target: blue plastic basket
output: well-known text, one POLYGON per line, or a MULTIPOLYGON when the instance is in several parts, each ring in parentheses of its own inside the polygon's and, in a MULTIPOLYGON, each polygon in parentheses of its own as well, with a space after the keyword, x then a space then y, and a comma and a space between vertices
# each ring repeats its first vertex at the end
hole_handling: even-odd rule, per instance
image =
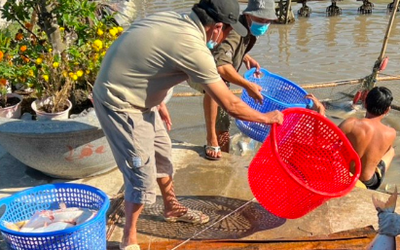
MULTIPOLYGON (((252 108, 260 112, 265 113, 275 110, 283 111, 288 108, 295 107, 299 107, 304 108, 312 106, 312 101, 304 97, 308 93, 299 86, 285 78, 267 71, 266 69, 260 69, 261 73, 261 78, 254 77, 255 68, 253 68, 244 73, 244 78, 261 86, 262 90, 261 94, 263 95, 264 99, 262 104, 255 102, 253 98, 250 97, 244 88, 240 98, 252 108)), ((249 122, 236 119, 236 125, 241 132, 251 138, 260 142, 264 142, 270 131, 270 125, 263 124, 261 123, 249 122)))
POLYGON ((58 183, 39 186, 22 191, 11 196, 0 200, 0 208, 5 206, 5 211, 3 215, 0 219, 0 230, 9 249, 18 250, 57 250, 106 250, 106 213, 110 204, 108 197, 103 191, 88 185, 67 183, 58 183), (63 230, 44 233, 27 233, 14 231, 5 227, 5 222, 10 222, 14 223, 30 219, 36 211, 59 209, 60 202, 64 202, 69 207, 73 207, 93 209, 98 211, 95 217, 85 223, 63 230))

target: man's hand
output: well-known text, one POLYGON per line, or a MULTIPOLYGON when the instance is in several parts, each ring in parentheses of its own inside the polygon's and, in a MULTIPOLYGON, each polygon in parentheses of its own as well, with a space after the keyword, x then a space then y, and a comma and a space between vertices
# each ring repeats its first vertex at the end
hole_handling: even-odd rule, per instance
POLYGON ((252 68, 256 68, 255 77, 259 78, 261 74, 260 72, 260 68, 261 68, 258 62, 250 56, 247 53, 243 60, 246 66, 247 70, 251 69, 252 68))
POLYGON ((322 115, 325 116, 325 106, 312 94, 308 94, 304 97, 307 98, 313 101, 313 105, 312 109, 316 111, 322 115))
POLYGON ((158 106, 158 110, 161 118, 165 123, 168 132, 169 131, 170 131, 172 126, 172 122, 170 117, 169 112, 165 103, 163 102, 158 106))
POLYGON ((284 117, 283 113, 277 110, 276 110, 269 112, 265 114, 266 120, 265 124, 271 124, 276 123, 280 125, 282 125, 283 121, 284 121, 284 117))
POLYGON ((252 97, 256 102, 257 103, 262 103, 263 99, 263 97, 261 93, 262 89, 262 87, 257 84, 250 82, 247 88, 246 89, 250 97, 252 97))

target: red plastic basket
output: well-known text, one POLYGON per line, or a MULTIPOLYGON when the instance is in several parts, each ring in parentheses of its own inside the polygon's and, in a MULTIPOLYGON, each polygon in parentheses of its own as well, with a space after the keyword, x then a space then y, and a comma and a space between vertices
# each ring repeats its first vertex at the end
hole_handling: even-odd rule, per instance
POLYGON ((290 108, 283 111, 285 121, 280 126, 275 124, 271 126, 271 132, 251 162, 248 175, 250 187, 255 197, 265 209, 278 216, 284 218, 293 219, 301 217, 319 206, 329 199, 345 195, 354 187, 360 175, 361 165, 359 157, 344 134, 333 122, 313 111, 302 108, 290 108), (350 167, 354 168, 354 175, 350 171, 350 167))

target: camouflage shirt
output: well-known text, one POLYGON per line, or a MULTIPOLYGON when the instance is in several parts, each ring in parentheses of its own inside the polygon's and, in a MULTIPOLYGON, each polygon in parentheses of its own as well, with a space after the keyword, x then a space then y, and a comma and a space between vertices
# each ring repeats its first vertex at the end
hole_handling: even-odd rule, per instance
MULTIPOLYGON (((214 49, 213 54, 217 67, 222 66, 227 64, 231 64, 238 72, 243 62, 244 56, 250 51, 256 42, 257 38, 249 32, 246 37, 242 37, 237 33, 233 29, 227 37, 218 47, 214 49)), ((246 27, 248 27, 245 15, 241 15, 238 20, 246 27)))

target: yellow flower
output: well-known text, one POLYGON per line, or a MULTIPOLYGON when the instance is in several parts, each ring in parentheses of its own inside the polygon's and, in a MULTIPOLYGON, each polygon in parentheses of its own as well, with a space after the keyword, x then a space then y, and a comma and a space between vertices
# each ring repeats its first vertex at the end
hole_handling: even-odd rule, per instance
POLYGON ((72 79, 76 81, 78 78, 77 74, 73 74, 72 77, 72 79))
POLYGON ((103 51, 101 54, 102 57, 104 57, 106 53, 106 51, 103 51))
POLYGON ((90 70, 86 70, 86 72, 85 72, 87 75, 90 74, 90 70))
POLYGON ((98 35, 101 36, 102 36, 104 32, 103 31, 102 29, 98 29, 97 32, 98 35))
POLYGON ((78 70, 76 73, 77 76, 80 77, 82 76, 84 72, 82 70, 78 70))
POLYGON ((116 35, 118 32, 119 31, 114 28, 113 28, 109 30, 109 32, 113 37, 116 36, 116 35))
POLYGON ((124 29, 122 28, 124 27, 118 26, 117 28, 119 33, 123 32, 124 29))
POLYGON ((103 48, 103 44, 102 41, 97 39, 97 40, 94 41, 92 45, 93 49, 96 51, 98 51, 102 49, 103 48))
POLYGON ((68 77, 66 76, 68 75, 66 71, 63 71, 62 73, 64 77, 68 77))
POLYGON ((44 75, 42 76, 45 81, 48 82, 49 80, 49 76, 48 75, 44 75))
POLYGON ((52 52, 52 48, 49 48, 49 52, 51 53, 52 52))
POLYGON ((59 63, 58 62, 54 62, 53 65, 54 68, 58 68, 59 67, 59 63))
POLYGON ((34 74, 33 70, 29 70, 29 71, 28 75, 32 77, 34 76, 34 74))
POLYGON ((68 74, 70 78, 72 78, 74 74, 73 72, 69 72, 68 74))
POLYGON ((43 62, 43 59, 39 57, 39 58, 36 59, 36 64, 39 65, 43 62))
POLYGON ((60 32, 62 32, 66 29, 63 27, 61 27, 59 28, 60 32))

